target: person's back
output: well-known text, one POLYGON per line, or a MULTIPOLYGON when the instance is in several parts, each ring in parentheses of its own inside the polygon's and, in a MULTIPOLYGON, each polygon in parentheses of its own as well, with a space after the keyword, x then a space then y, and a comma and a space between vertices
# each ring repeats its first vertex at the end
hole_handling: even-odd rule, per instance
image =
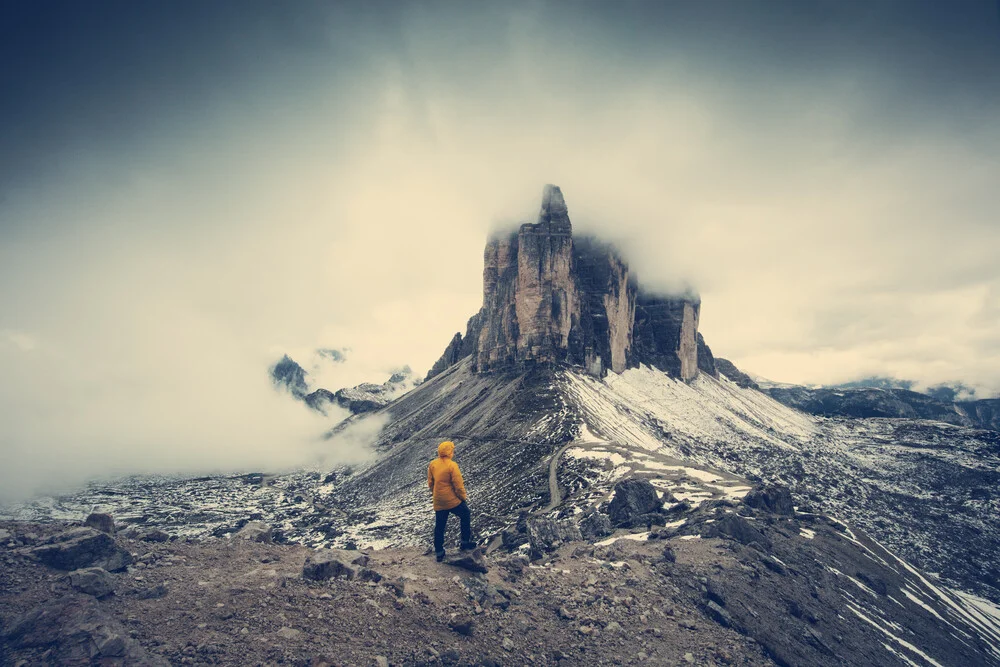
POLYGON ((434 538, 434 547, 438 561, 443 560, 445 553, 443 544, 447 518, 451 512, 459 516, 461 527, 461 549, 474 548, 472 542, 470 513, 465 501, 467 497, 461 472, 457 463, 452 459, 454 452, 454 443, 445 440, 438 447, 438 457, 430 462, 428 469, 428 483, 436 516, 434 538))

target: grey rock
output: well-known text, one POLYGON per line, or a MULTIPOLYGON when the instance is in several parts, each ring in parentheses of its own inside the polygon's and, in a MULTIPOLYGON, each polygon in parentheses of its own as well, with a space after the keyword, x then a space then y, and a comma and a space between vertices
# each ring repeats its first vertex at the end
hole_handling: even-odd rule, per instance
POLYGON ((594 511, 587 514, 580 521, 579 528, 583 539, 590 541, 598 540, 612 534, 614 529, 608 516, 602 513, 594 511))
POLYGON ((84 526, 89 527, 111 535, 116 535, 116 530, 115 523, 113 518, 110 514, 102 513, 91 513, 85 521, 84 526))
POLYGON ((717 374, 711 352, 697 334, 700 300, 696 295, 666 296, 641 291, 627 264, 614 246, 586 236, 573 236, 568 209, 559 187, 546 184, 537 221, 521 225, 517 232, 496 235, 488 241, 484 254, 483 308, 469 320, 465 335, 455 334, 427 377, 433 379, 469 356, 476 371, 489 372, 564 362, 581 366, 596 376, 617 372, 645 363, 688 381, 701 369, 713 376, 717 374))
POLYGON ((470 636, 474 633, 475 620, 469 615, 459 614, 449 620, 448 625, 450 629, 459 634, 466 636, 470 636))
POLYGON ((733 620, 728 611, 715 602, 710 600, 706 603, 705 608, 706 613, 710 618, 724 627, 728 628, 733 626, 733 620))
POLYGON ((343 576, 352 580, 356 574, 355 569, 344 563, 336 553, 326 550, 319 550, 307 557, 302 573, 303 578, 318 581, 322 581, 343 576))
POLYGON ((614 488, 615 495, 608 508, 609 519, 615 526, 626 527, 638 526, 646 523, 646 515, 657 512, 661 506, 661 502, 654 486, 647 480, 635 478, 619 481, 614 488))
POLYGON ((531 554, 532 558, 541 558, 544 554, 554 551, 564 544, 573 541, 579 541, 583 539, 579 526, 571 520, 559 520, 544 518, 537 518, 528 521, 527 528, 531 554))
POLYGON ((155 586, 143 588, 136 591, 136 595, 141 599, 159 599, 165 597, 169 592, 169 590, 165 583, 161 583, 155 586))
POLYGON ((488 563, 480 548, 477 548, 470 551, 460 552, 456 555, 447 557, 444 562, 449 565, 465 569, 473 572, 484 573, 488 572, 489 568, 488 563))
POLYGON ((52 538, 51 542, 35 547, 29 552, 35 557, 48 566, 64 570, 76 570, 89 567, 99 567, 109 571, 120 571, 133 562, 131 554, 119 546, 111 535, 86 527, 71 529, 52 538))
POLYGON ((718 372, 741 387, 745 388, 760 389, 757 383, 748 375, 741 371, 729 360, 722 358, 715 358, 715 365, 718 372))
POLYGON ((169 541, 171 537, 168 533, 160 529, 154 529, 144 533, 141 538, 144 541, 157 543, 161 543, 169 541))
POLYGON ((373 582, 377 583, 383 580, 383 576, 375 570, 365 567, 360 567, 356 572, 355 576, 357 580, 367 582, 373 582))
POLYGON ((770 545, 770 541, 744 518, 734 513, 730 513, 711 523, 703 526, 702 533, 704 537, 720 537, 732 539, 746 545, 756 543, 766 548, 770 545))
POLYGON ((99 567, 92 567, 73 571, 68 576, 69 582, 74 589, 84 593, 101 599, 114 593, 114 585, 113 579, 109 572, 99 567))
POLYGON ((235 537, 255 542, 266 543, 273 543, 273 532, 271 527, 264 523, 256 521, 250 521, 236 533, 235 537))
POLYGON ((398 597, 403 597, 406 593, 406 582, 402 579, 383 579, 379 582, 390 590, 398 597))
POLYGON ((794 506, 790 491, 787 486, 775 485, 768 485, 762 488, 753 489, 744 497, 742 502, 751 507, 782 515, 790 516, 794 515, 794 506))

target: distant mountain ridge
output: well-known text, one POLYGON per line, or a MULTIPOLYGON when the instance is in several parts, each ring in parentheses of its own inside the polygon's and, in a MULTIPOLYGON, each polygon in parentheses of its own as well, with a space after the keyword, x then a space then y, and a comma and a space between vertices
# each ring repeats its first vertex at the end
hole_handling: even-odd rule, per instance
MULTIPOLYGON (((960 396, 975 396, 975 390, 961 383, 935 385, 922 391, 915 390, 917 383, 908 380, 873 376, 865 379, 827 386, 805 386, 772 382, 757 378, 752 379, 755 386, 785 405, 819 416, 862 418, 896 418, 929 419, 962 426, 1000 431, 1000 398, 954 400, 960 396)), ((726 360, 726 369, 751 378, 726 360)), ((723 370, 730 379, 737 380, 723 370)))
MULTIPOLYGON (((351 387, 347 387, 332 391, 325 388, 317 388, 311 391, 307 379, 309 373, 299 364, 286 354, 269 369, 272 382, 277 389, 286 391, 293 397, 304 402, 307 406, 325 415, 329 405, 335 404, 348 410, 353 414, 359 414, 380 409, 421 383, 421 379, 415 377, 411 368, 407 366, 394 370, 387 381, 381 384, 367 382, 351 387)), ((343 363, 346 357, 338 350, 316 350, 319 355, 337 363, 343 363)))

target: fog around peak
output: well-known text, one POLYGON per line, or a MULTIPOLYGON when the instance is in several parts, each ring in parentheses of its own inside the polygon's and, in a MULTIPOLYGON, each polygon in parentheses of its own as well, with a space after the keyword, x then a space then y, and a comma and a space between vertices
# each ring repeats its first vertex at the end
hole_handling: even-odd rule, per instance
POLYGON ((985 3, 884 2, 861 13, 848 6, 778 2, 751 13, 743 3, 576 4, 530 2, 478 8, 449 3, 338 5, 302 3, 296 11, 226 2, 162 7, 13 3, 0 40, 0 57, 20 65, 0 73, 0 183, 0 485, 14 495, 99 474, 273 467, 314 461, 327 421, 273 390, 266 369, 286 353, 298 361, 319 348, 350 349, 349 360, 323 383, 383 382, 392 368, 408 364, 422 375, 482 303, 482 248, 491 230, 536 221, 545 183, 561 187, 575 231, 615 242, 649 288, 671 291, 691 284, 702 296, 701 329, 714 352, 762 376, 788 382, 833 383, 875 375, 933 384, 961 380, 986 396, 1000 389, 1000 285, 996 182, 1000 181, 996 17, 985 3))

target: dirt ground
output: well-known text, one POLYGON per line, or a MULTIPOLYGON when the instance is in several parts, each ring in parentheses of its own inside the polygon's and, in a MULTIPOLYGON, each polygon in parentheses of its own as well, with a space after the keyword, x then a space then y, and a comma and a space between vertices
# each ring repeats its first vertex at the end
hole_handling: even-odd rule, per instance
MULTIPOLYGON (((114 593, 95 603, 146 654, 145 658, 105 658, 100 664, 206 664, 229 665, 604 665, 627 664, 674 665, 773 665, 755 641, 710 620, 701 610, 698 581, 739 565, 723 541, 713 539, 619 540, 608 547, 571 543, 540 562, 531 563, 521 554, 490 555, 490 573, 478 574, 437 562, 418 548, 340 553, 347 563, 363 554, 380 582, 341 578, 324 581, 304 580, 301 568, 312 551, 301 546, 260 543, 240 539, 172 540, 161 543, 118 537, 137 561, 124 572, 112 574, 114 593), (676 561, 662 555, 668 544, 676 561)), ((5 634, 27 613, 37 606, 84 595, 73 590, 64 572, 51 569, 24 555, 28 547, 63 526, 4 523, 12 541, 0 546, 0 616, 4 627, 0 656, 4 665, 67 664, 55 628, 50 641, 28 645, 5 634)))

